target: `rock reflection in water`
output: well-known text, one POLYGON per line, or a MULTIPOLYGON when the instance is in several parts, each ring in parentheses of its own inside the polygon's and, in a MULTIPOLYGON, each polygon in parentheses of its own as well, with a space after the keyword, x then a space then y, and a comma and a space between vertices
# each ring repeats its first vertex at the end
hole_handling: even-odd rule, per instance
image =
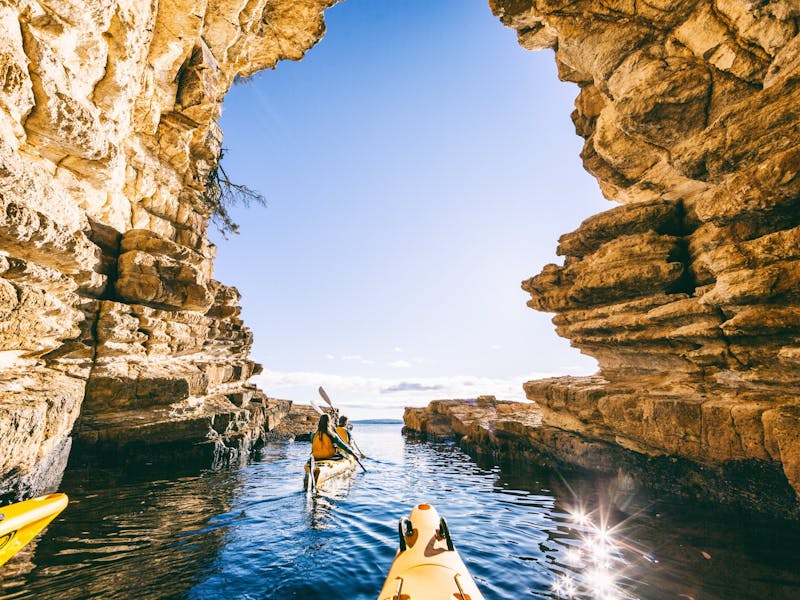
MULTIPOLYGON (((517 588, 535 591, 535 598, 646 600, 752 600, 775 599, 797 600, 800 596, 800 526, 796 523, 757 517, 751 515, 662 498, 618 478, 601 478, 575 474, 565 475, 517 461, 497 465, 483 457, 476 462, 483 470, 496 474, 492 490, 501 498, 510 498, 514 505, 530 507, 512 518, 501 511, 492 526, 501 539, 520 540, 509 553, 502 549, 494 554, 493 571, 518 574, 513 581, 517 588), (538 585, 546 577, 546 587, 538 585), (534 544, 536 550, 524 552, 534 544)), ((446 444, 434 444, 442 457, 459 454, 458 449, 446 444)), ((514 585, 507 585, 508 594, 496 596, 513 598, 514 585)), ((504 583, 492 582, 492 587, 502 587, 504 583)))
POLYGON ((178 595, 189 588, 212 564, 224 538, 225 523, 212 523, 215 516, 225 514, 229 509, 227 502, 237 484, 238 471, 212 471, 184 476, 173 468, 168 479, 150 480, 148 476, 124 475, 118 471, 71 471, 62 489, 69 494, 71 501, 62 516, 52 523, 44 535, 11 562, 0 578, 4 598, 58 598, 64 600, 90 598, 164 597, 165 590, 170 590, 169 595, 178 595))

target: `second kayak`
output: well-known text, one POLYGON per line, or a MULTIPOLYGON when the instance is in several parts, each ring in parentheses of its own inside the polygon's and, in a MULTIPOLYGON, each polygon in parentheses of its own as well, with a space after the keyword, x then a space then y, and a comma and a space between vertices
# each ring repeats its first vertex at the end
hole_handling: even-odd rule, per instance
POLYGON ((483 597, 452 542, 446 522, 430 504, 418 504, 412 511, 409 518, 401 519, 398 526, 399 548, 377 600, 483 600, 483 597))
POLYGON ((39 497, 0 508, 0 565, 4 564, 39 533, 67 506, 68 498, 65 494, 59 493, 39 497))

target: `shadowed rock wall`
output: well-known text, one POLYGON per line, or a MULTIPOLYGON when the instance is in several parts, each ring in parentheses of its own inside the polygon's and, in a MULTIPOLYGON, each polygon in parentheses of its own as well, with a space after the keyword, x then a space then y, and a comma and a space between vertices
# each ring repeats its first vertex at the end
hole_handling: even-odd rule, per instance
POLYGON ((505 24, 518 30, 520 44, 527 49, 554 49, 560 77, 580 87, 573 116, 577 133, 586 139, 581 157, 607 198, 623 205, 586 220, 576 231, 561 237, 558 249, 564 264, 546 266, 541 273, 523 283, 533 309, 554 313, 557 332, 600 363, 599 378, 530 381, 525 387, 527 397, 540 403, 545 424, 650 455, 675 455, 706 464, 754 460, 781 466, 790 484, 800 493, 800 170, 800 5, 790 1, 755 2, 732 0, 661 2, 492 0, 492 8, 505 24))
POLYGON ((222 135, 217 124, 222 98, 236 76, 245 76, 287 58, 299 59, 325 32, 321 12, 336 0, 159 0, 13 0, 0 3, 0 391, 0 495, 25 495, 41 490, 59 477, 69 452, 70 434, 80 414, 75 437, 82 446, 108 452, 130 445, 160 444, 245 449, 288 410, 288 403, 271 402, 246 381, 260 368, 248 358, 252 335, 239 318, 238 292, 212 279, 214 248, 205 237, 211 208, 202 197, 219 155, 222 135))

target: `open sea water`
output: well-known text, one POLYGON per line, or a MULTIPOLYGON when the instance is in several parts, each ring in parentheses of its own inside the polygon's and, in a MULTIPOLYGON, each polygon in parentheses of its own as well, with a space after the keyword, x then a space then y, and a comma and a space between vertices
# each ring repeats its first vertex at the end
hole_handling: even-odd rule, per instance
POLYGON ((160 598, 212 599, 376 599, 397 548, 397 521, 419 502, 431 502, 447 520, 455 544, 487 600, 554 598, 726 600, 739 599, 800 599, 800 531, 795 524, 747 519, 723 511, 661 501, 641 494, 615 502, 605 482, 516 465, 480 465, 452 444, 424 442, 402 436, 399 425, 355 424, 354 436, 367 456, 367 469, 312 497, 302 490, 302 467, 309 452, 309 443, 275 442, 266 446, 258 459, 241 468, 182 472, 178 465, 169 470, 129 473, 118 470, 67 470, 62 488, 71 498, 68 508, 38 539, 0 569, 0 597, 9 599, 160 598))

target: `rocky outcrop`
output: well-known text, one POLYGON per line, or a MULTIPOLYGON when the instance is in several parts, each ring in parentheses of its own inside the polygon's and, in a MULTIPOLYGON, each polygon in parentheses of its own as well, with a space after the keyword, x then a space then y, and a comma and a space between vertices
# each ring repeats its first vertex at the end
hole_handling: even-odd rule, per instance
POLYGON ((727 0, 708 2, 544 2, 528 0, 492 0, 492 8, 505 24, 516 29, 524 48, 553 48, 561 78, 580 85, 573 122, 585 141, 582 157, 586 168, 597 177, 605 197, 624 204, 587 220, 576 231, 561 237, 557 253, 565 257, 562 265, 549 265, 523 284, 533 309, 554 313, 557 332, 600 363, 599 377, 580 380, 569 378, 530 382, 525 387, 527 397, 541 405, 544 423, 589 439, 605 441, 647 456, 676 456, 710 466, 751 460, 782 468, 788 481, 800 495, 800 360, 799 338, 800 220, 800 7, 789 1, 761 3, 727 0))
MULTIPOLYGON (((702 462, 680 457, 675 454, 651 454, 631 451, 612 440, 604 440, 599 436, 548 423, 547 410, 535 403, 497 401, 493 396, 484 396, 474 400, 437 400, 422 408, 405 408, 405 434, 437 439, 453 439, 471 455, 495 462, 554 468, 562 473, 581 472, 604 482, 616 506, 623 510, 629 505, 642 506, 661 496, 678 497, 702 503, 724 504, 729 507, 778 518, 800 519, 800 504, 779 463, 752 460, 742 461, 702 462)), ((595 393, 600 383, 574 378, 574 388, 584 390, 570 399, 576 405, 583 403, 595 393)))
POLYGON ((252 335, 239 318, 238 292, 212 279, 214 248, 205 237, 215 195, 208 193, 221 148, 221 133, 217 124, 222 98, 234 79, 274 65, 281 59, 297 59, 324 34, 322 11, 336 0, 224 2, 172 0, 155 3, 130 0, 16 0, 0 3, 0 283, 0 436, 0 495, 17 496, 38 492, 59 478, 69 452, 72 427, 80 447, 108 454, 132 445, 211 447, 245 449, 289 407, 269 400, 246 382, 260 368, 248 358, 252 335))
POLYGON ((500 419, 506 418, 511 419, 521 418, 523 422, 536 426, 541 425, 541 412, 534 403, 526 404, 517 402, 499 401, 493 396, 481 396, 474 400, 437 400, 430 402, 428 406, 416 408, 409 407, 405 409, 403 419, 406 430, 424 434, 434 438, 467 438, 476 431, 489 429, 500 419))
POLYGON ((319 420, 319 413, 309 405, 296 404, 292 404, 291 409, 282 419, 280 423, 270 432, 272 437, 280 439, 292 439, 297 441, 301 441, 305 440, 310 441, 317 428, 319 420))

